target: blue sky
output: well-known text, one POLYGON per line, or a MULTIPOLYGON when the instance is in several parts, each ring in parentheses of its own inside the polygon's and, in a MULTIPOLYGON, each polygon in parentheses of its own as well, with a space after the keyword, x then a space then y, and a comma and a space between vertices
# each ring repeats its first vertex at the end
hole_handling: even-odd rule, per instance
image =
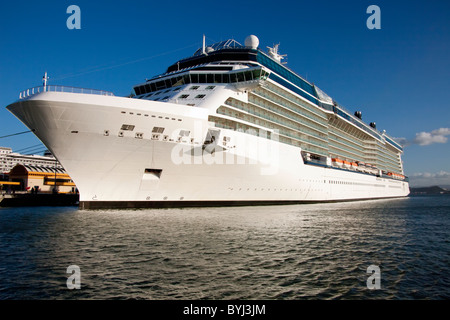
MULTIPOLYGON (((40 85, 44 72, 48 71, 51 84, 109 90, 118 95, 128 95, 133 85, 164 71, 166 67, 181 58, 188 57, 201 45, 204 33, 209 44, 231 38, 243 43, 246 36, 253 34, 259 37, 261 49, 280 42, 280 52, 287 55, 287 66, 318 86, 350 111, 361 110, 366 122, 376 122, 378 128, 406 143, 403 159, 405 173, 411 177, 411 185, 450 184, 450 100, 450 0, 412 1, 349 0, 345 1, 229 1, 80 1, 45 1, 3 2, 0 7, 0 136, 25 131, 26 127, 4 108, 17 99, 21 90, 40 85), (73 4, 81 8, 81 30, 69 30, 65 24, 70 15, 66 13, 67 7, 73 4), (369 30, 365 24, 369 16, 366 12, 369 5, 377 5, 381 10, 381 29, 369 30)), ((41 143, 32 133, 0 139, 0 145, 19 150, 41 143)))

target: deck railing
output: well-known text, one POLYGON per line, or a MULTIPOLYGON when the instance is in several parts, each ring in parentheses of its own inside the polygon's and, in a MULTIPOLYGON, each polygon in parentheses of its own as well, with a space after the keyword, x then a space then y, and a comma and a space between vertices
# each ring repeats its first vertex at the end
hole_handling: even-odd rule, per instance
POLYGON ((19 95, 19 99, 25 99, 36 94, 44 92, 63 92, 70 93, 91 94, 109 96, 115 96, 112 92, 100 90, 83 88, 55 85, 49 85, 45 86, 41 86, 35 87, 22 91, 19 95))

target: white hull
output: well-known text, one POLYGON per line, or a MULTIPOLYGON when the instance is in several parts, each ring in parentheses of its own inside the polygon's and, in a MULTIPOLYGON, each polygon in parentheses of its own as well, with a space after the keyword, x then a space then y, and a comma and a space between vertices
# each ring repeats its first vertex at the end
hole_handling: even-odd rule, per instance
POLYGON ((183 206, 209 204, 292 203, 302 202, 339 201, 407 196, 409 192, 408 182, 357 172, 304 164, 300 148, 236 131, 217 128, 208 123, 208 109, 190 108, 184 105, 126 98, 67 93, 44 92, 8 106, 9 110, 34 132, 57 158, 68 172, 80 191, 80 205, 87 208, 110 207, 183 206), (219 142, 213 154, 202 148, 208 129, 220 130, 219 142), (165 127, 164 133, 156 137, 152 131, 153 127, 165 127), (189 137, 179 137, 180 129, 192 132, 189 137), (125 123, 134 125, 132 131, 120 130, 125 123), (227 145, 222 146, 224 136, 228 137, 227 145))

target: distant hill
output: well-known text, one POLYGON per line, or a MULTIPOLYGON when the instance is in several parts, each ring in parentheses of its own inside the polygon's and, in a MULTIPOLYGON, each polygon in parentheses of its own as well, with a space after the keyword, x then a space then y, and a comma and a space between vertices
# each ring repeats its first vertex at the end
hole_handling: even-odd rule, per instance
POLYGON ((437 186, 432 186, 430 187, 411 187, 410 190, 411 194, 450 194, 450 190, 446 188, 444 188, 437 186))

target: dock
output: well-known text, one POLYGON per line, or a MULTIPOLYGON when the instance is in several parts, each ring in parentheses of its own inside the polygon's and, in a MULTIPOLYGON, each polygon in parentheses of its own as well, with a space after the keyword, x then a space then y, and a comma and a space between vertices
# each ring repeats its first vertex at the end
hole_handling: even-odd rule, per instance
POLYGON ((69 193, 54 194, 50 193, 40 193, 36 194, 26 193, 16 193, 14 194, 4 194, 0 195, 0 207, 19 207, 42 206, 78 206, 79 200, 79 194, 69 193))

